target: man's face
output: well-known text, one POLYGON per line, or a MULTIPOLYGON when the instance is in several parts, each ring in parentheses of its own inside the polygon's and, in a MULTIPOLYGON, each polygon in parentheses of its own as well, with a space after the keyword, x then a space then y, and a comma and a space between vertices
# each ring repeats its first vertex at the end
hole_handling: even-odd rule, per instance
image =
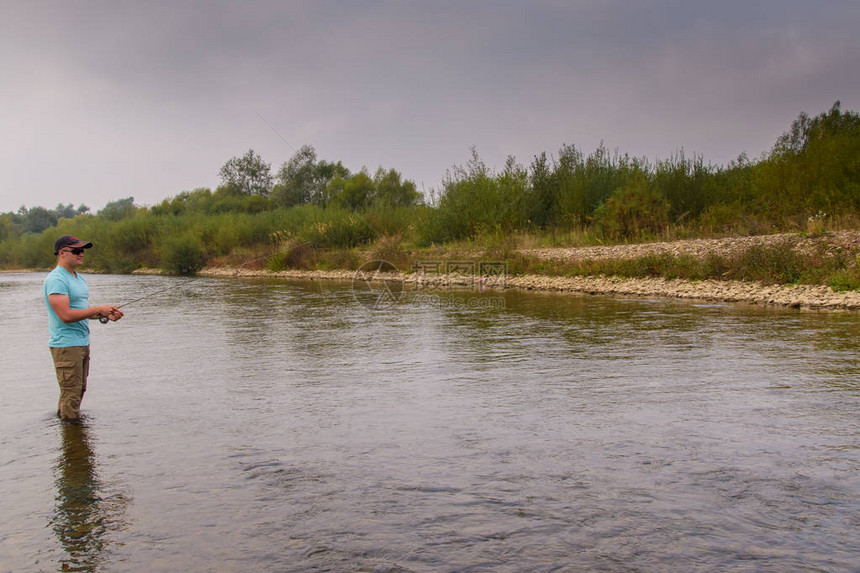
POLYGON ((59 255, 62 260, 73 266, 78 266, 82 264, 85 249, 82 248, 66 247, 59 251, 59 255))

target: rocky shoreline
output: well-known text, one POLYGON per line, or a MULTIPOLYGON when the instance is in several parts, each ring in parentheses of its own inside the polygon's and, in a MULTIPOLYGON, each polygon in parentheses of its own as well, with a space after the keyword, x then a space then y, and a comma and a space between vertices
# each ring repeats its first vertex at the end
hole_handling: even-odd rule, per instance
MULTIPOLYGON (((679 279, 647 278, 626 278, 611 276, 586 276, 568 277, 535 275, 474 277, 459 275, 430 275, 418 273, 378 273, 346 270, 328 271, 289 270, 277 272, 264 270, 227 267, 209 267, 199 273, 213 277, 271 277, 297 280, 370 281, 396 281, 417 289, 443 286, 452 288, 511 289, 579 293, 593 295, 653 297, 785 307, 812 310, 860 310, 860 291, 837 292, 825 285, 772 285, 753 282, 707 280, 694 281, 679 279)), ((566 260, 594 258, 632 258, 661 253, 684 254, 701 257, 713 252, 723 255, 730 255, 754 245, 780 245, 801 250, 820 249, 843 249, 860 258, 860 231, 843 231, 815 237, 788 234, 722 239, 702 239, 657 243, 575 248, 533 249, 519 251, 528 255, 566 260)))
MULTIPOLYGON (((693 281, 678 279, 648 278, 625 278, 610 276, 588 276, 570 277, 533 275, 480 277, 415 273, 379 273, 343 270, 335 271, 310 271, 290 270, 279 272, 253 269, 223 268, 205 268, 200 274, 222 277, 275 277, 300 280, 373 281, 397 281, 414 288, 437 288, 443 286, 454 288, 513 289, 578 293, 597 295, 655 297, 827 310, 860 310, 860 291, 837 292, 826 285, 772 285, 749 282, 709 280, 693 281)), ((731 238, 682 240, 669 242, 572 248, 524 249, 519 251, 527 256, 568 261, 594 259, 628 259, 658 254, 687 255, 700 258, 712 253, 729 256, 754 246, 779 246, 807 253, 824 250, 838 249, 860 256, 860 231, 841 231, 820 235, 786 234, 731 238)))
POLYGON ((725 302, 824 310, 860 310, 860 291, 837 292, 827 286, 801 285, 768 285, 735 281, 717 281, 713 280, 691 281, 677 279, 647 278, 635 279, 599 276, 580 277, 520 276, 472 278, 455 275, 427 275, 398 273, 373 273, 343 270, 333 271, 306 271, 292 270, 276 272, 263 270, 217 267, 204 269, 200 274, 213 277, 233 277, 243 278, 266 277, 300 280, 367 281, 396 281, 415 288, 437 288, 441 285, 451 288, 474 288, 477 284, 483 289, 512 289, 580 293, 592 295, 631 296, 688 299, 712 302, 725 302))
POLYGON ((541 258, 567 261, 576 260, 630 259, 653 255, 669 254, 674 255, 689 255, 700 259, 712 253, 729 257, 755 246, 769 247, 775 245, 796 250, 806 255, 821 249, 828 250, 839 249, 856 253, 860 252, 860 231, 839 231, 825 234, 809 235, 794 233, 710 239, 692 239, 663 242, 611 245, 571 248, 555 248, 521 249, 520 253, 541 258))

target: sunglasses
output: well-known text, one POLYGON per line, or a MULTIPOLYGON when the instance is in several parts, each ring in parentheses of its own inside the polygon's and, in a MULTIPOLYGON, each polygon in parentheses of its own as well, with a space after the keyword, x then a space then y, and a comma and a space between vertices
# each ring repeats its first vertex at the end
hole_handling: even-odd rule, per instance
POLYGON ((85 252, 83 248, 70 248, 65 252, 68 252, 74 255, 79 255, 85 252))

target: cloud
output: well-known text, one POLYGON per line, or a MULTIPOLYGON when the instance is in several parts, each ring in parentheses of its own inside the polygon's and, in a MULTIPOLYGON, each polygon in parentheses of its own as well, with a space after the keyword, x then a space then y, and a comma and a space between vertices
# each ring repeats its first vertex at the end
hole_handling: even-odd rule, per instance
POLYGON ((148 205, 188 188, 217 185, 217 171, 228 158, 254 148, 276 167, 305 143, 313 144, 322 158, 342 161, 352 169, 394 167, 426 188, 439 186, 447 168, 465 161, 473 144, 490 165, 501 167, 509 154, 528 164, 534 155, 571 143, 588 151, 604 140, 608 146, 636 155, 663 158, 680 148, 723 164, 744 150, 755 156, 766 150, 801 110, 818 114, 840 98, 847 109, 860 108, 860 79, 853 72, 860 63, 860 43, 854 33, 860 14, 854 3, 832 0, 813 4, 794 0, 706 3, 665 1, 477 1, 471 2, 148 2, 23 2, 8 4, 0 28, 0 71, 4 78, 0 116, 0 211, 13 210, 22 204, 52 206, 61 201, 98 207, 108 201, 129 196, 148 205))

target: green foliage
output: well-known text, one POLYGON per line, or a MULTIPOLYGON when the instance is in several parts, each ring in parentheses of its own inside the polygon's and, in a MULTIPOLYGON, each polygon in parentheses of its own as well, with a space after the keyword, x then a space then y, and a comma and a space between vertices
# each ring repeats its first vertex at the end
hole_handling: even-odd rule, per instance
POLYGON ((268 270, 276 272, 289 269, 310 270, 315 268, 317 261, 316 250, 313 245, 295 240, 291 240, 279 248, 278 252, 268 258, 266 266, 268 270))
POLYGON ((56 213, 45 208, 36 206, 29 209, 22 207, 18 212, 22 222, 23 230, 29 233, 39 233, 51 227, 56 226, 58 218, 56 213))
POLYGON ((416 190, 414 182, 407 180, 403 180, 401 174, 392 168, 387 171, 380 167, 372 178, 365 169, 349 177, 344 177, 339 174, 329 181, 325 191, 326 204, 340 208, 356 211, 363 211, 371 208, 400 207, 410 207, 420 204, 421 194, 416 190))
POLYGON ((192 212, 201 212, 206 213, 210 212, 213 202, 213 195, 210 189, 206 188, 198 188, 192 191, 184 191, 173 197, 164 199, 161 204, 152 207, 150 211, 155 215, 180 215, 192 212))
POLYGON ((838 100, 829 111, 812 118, 802 112, 790 129, 780 137, 767 160, 756 166, 754 178, 755 191, 760 209, 793 222, 794 226, 802 229, 808 216, 820 211, 831 213, 860 210, 860 115, 853 112, 842 112, 838 100))
POLYGON ((768 246, 753 246, 733 258, 726 278, 740 280, 753 280, 770 283, 788 284, 798 282, 805 266, 804 258, 796 252, 788 242, 782 245, 768 246))
POLYGON ((343 269, 356 270, 365 262, 354 249, 337 249, 328 251, 322 251, 317 254, 317 258, 315 262, 315 268, 322 270, 339 270, 343 269))
POLYGON ((53 235, 46 232, 39 234, 26 234, 22 236, 17 246, 17 259, 16 263, 23 268, 42 269, 48 269, 53 267, 56 263, 53 246, 58 235, 53 235))
POLYGON ((58 218, 64 218, 71 219, 79 215, 84 214, 89 212, 89 207, 82 204, 77 208, 71 203, 65 205, 61 203, 56 206, 54 210, 58 218))
POLYGON ((559 219, 569 224, 585 225, 591 222, 595 210, 608 199, 615 190, 625 185, 631 172, 640 171, 639 160, 631 160, 628 156, 612 157, 602 143, 584 162, 582 155, 572 147, 562 149, 559 175, 559 219))
POLYGON ((528 211, 528 217, 537 227, 545 228, 555 222, 555 214, 558 194, 557 183, 545 152, 535 157, 530 169, 530 190, 528 203, 530 207, 528 211))
POLYGON ((267 198, 272 191, 273 181, 271 173, 271 165, 263 160, 253 149, 249 149, 243 157, 234 157, 229 160, 220 168, 219 175, 223 184, 232 187, 241 195, 260 195, 267 198))
POLYGON ((704 165, 703 158, 699 156, 687 160, 682 149, 678 154, 667 160, 659 162, 651 179, 653 188, 659 189, 669 206, 668 218, 679 223, 700 215, 705 208, 708 200, 708 190, 707 182, 711 179, 712 170, 704 165))
POLYGON ((413 267, 413 262, 411 254, 403 248, 403 237, 399 234, 380 237, 374 245, 371 256, 371 260, 382 261, 386 263, 385 267, 391 267, 401 271, 405 271, 413 267))
POLYGON ((644 174, 639 174, 614 192, 602 206, 595 211, 595 222, 600 230, 608 237, 615 239, 628 239, 648 234, 658 234, 668 226, 669 205, 664 196, 650 186, 644 174))
MULTIPOLYGON (((284 255, 286 266, 332 264, 340 252, 380 247, 380 238, 397 237, 398 244, 422 247, 458 241, 515 259, 515 236, 540 230, 546 243, 555 246, 641 239, 736 234, 761 234, 790 230, 816 235, 860 224, 860 117, 836 104, 815 118, 802 113, 766 156, 751 162, 744 153, 725 167, 708 166, 700 156, 687 157, 683 151, 656 163, 609 151, 602 142, 589 156, 572 145, 565 145, 553 156, 541 152, 526 169, 510 157, 500 173, 488 168, 474 149, 465 165, 452 167, 426 206, 414 184, 395 170, 379 168, 372 176, 366 169, 353 174, 339 162, 319 161, 312 146, 304 146, 279 169, 275 187, 270 167, 252 150, 227 162, 220 171, 222 183, 214 192, 205 187, 183 192, 148 209, 135 206, 131 197, 111 202, 93 216, 86 207, 60 204, 54 209, 38 207, 0 214, 0 265, 9 268, 44 268, 53 264, 51 245, 58 234, 71 233, 96 244, 86 257, 87 267, 116 273, 163 264, 162 255, 179 251, 178 236, 200 256, 228 260, 240 253, 306 242, 312 244, 313 261, 302 258, 307 254, 284 255)), ((850 288, 857 276, 855 262, 824 254, 811 259, 790 253, 751 251, 736 261, 713 257, 700 261, 659 258, 614 264, 603 271, 663 276, 740 278, 773 281, 810 281, 850 288)))
POLYGON ((104 208, 99 211, 97 215, 102 218, 111 221, 118 221, 134 214, 135 209, 133 196, 128 198, 122 199, 107 203, 104 208))
POLYGON ((436 212, 431 208, 419 205, 411 207, 381 206, 375 206, 364 212, 363 217, 373 231, 375 237, 400 235, 407 240, 416 241, 420 230, 425 223, 427 212, 436 212))
POLYGON ((841 102, 837 100, 832 106, 830 110, 811 119, 805 112, 801 112, 799 116, 792 124, 789 130, 779 137, 773 149, 773 155, 778 157, 797 156, 807 151, 818 142, 835 137, 860 135, 860 115, 854 112, 841 112, 841 102))
POLYGON ((348 169, 343 166, 341 162, 331 163, 324 161, 317 161, 316 151, 312 146, 306 145, 300 148, 290 160, 283 164, 278 173, 277 182, 272 192, 272 203, 277 207, 286 208, 304 204, 326 205, 329 201, 326 191, 328 185, 335 178, 348 178, 350 174, 348 169))
POLYGON ((205 258, 202 243, 198 238, 190 234, 186 234, 176 238, 168 240, 164 245, 162 251, 162 268, 168 272, 173 274, 187 276, 194 275, 205 266, 205 258))
POLYGON ((860 291, 860 264, 856 263, 852 266, 837 270, 828 277, 827 283, 834 291, 860 291))
POLYGON ((20 234, 23 227, 13 213, 4 213, 0 215, 0 241, 3 241, 13 236, 20 234))
POLYGON ((375 186, 373 181, 366 171, 362 171, 346 179, 339 178, 333 181, 330 193, 331 197, 331 205, 344 209, 349 209, 354 211, 363 210, 369 206, 374 198, 375 186))
POLYGON ((473 238, 483 233, 506 232, 529 225, 528 186, 528 172, 511 157, 507 160, 505 169, 502 173, 494 174, 479 157, 476 149, 472 147, 472 157, 465 166, 455 168, 447 174, 439 200, 439 213, 421 239, 424 243, 473 238))
POLYGON ((400 173, 393 169, 385 170, 381 167, 379 167, 373 178, 374 190, 373 205, 385 207, 410 207, 419 204, 422 195, 417 190, 414 182, 407 180, 403 181, 400 173))
POLYGON ((299 232, 299 238, 303 241, 319 247, 329 247, 352 248, 366 243, 373 239, 375 235, 367 220, 353 212, 343 209, 330 208, 326 210, 325 218, 313 224, 304 226, 299 232))
POLYGON ((823 253, 800 254, 788 243, 769 247, 753 247, 729 257, 713 253, 701 258, 683 254, 677 255, 669 253, 655 254, 629 259, 608 259, 567 261, 549 260, 516 254, 505 257, 509 264, 508 269, 511 274, 546 274, 560 276, 590 276, 601 275, 634 278, 661 277, 666 279, 755 281, 770 284, 826 284, 837 290, 860 290, 860 262, 842 254, 823 253))

